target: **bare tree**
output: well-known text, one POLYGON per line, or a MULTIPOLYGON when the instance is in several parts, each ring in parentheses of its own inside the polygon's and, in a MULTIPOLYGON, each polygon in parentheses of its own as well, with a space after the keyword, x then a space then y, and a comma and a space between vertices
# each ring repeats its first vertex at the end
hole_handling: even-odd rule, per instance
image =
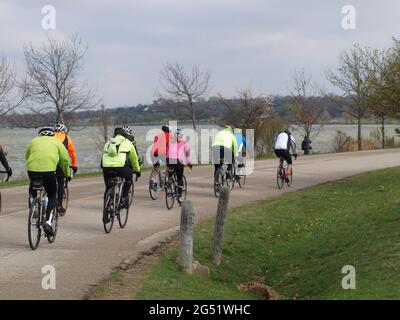
POLYGON ((0 118, 7 115, 15 109, 24 101, 25 97, 24 91, 19 94, 15 91, 18 89, 17 86, 16 74, 14 66, 9 62, 4 54, 0 54, 0 118))
POLYGON ((257 146, 262 129, 266 122, 265 120, 275 117, 275 111, 272 102, 272 97, 259 95, 258 96, 254 96, 251 89, 246 88, 239 91, 239 97, 235 99, 224 99, 220 93, 219 96, 220 102, 226 107, 227 111, 220 120, 221 123, 233 125, 235 127, 243 129, 254 129, 254 145, 257 146))
POLYGON ((98 148, 98 150, 102 151, 105 144, 108 140, 109 138, 109 127, 111 123, 107 110, 104 104, 101 104, 101 108, 99 112, 99 116, 97 120, 97 130, 98 134, 96 135, 95 142, 98 148))
POLYGON ((182 65, 176 63, 174 64, 167 64, 160 73, 160 80, 162 91, 158 93, 159 98, 172 102, 173 107, 177 108, 179 112, 188 116, 192 123, 193 129, 196 130, 197 124, 195 103, 206 96, 208 92, 210 76, 208 72, 200 70, 199 66, 194 66, 190 72, 185 71, 182 65))
MULTIPOLYGON (((358 130, 357 142, 358 144, 358 150, 362 150, 362 136, 361 132, 362 120, 366 115, 368 110, 368 104, 366 100, 368 95, 368 92, 371 88, 371 77, 369 72, 371 69, 368 65, 372 62, 369 60, 371 48, 362 48, 356 44, 352 49, 347 52, 342 52, 339 56, 339 66, 335 73, 329 69, 326 75, 329 81, 343 92, 345 97, 349 98, 350 103, 342 104, 343 110, 345 112, 357 120, 358 130)), ((342 99, 340 103, 343 103, 347 99, 342 99)))
POLYGON ((294 76, 294 87, 290 95, 290 103, 289 108, 292 118, 292 123, 297 126, 295 129, 301 132, 305 140, 309 144, 319 133, 323 127, 327 120, 323 118, 323 113, 324 109, 321 103, 321 97, 322 90, 312 79, 312 77, 306 74, 305 70, 295 71, 294 76))
POLYGON ((87 50, 87 46, 76 33, 66 40, 60 40, 48 35, 47 42, 39 48, 35 48, 32 44, 24 44, 24 52, 27 78, 21 85, 27 93, 28 102, 25 106, 25 111, 31 114, 34 123, 28 123, 28 126, 36 126, 38 118, 34 115, 39 115, 41 119, 45 113, 51 118, 51 122, 57 122, 64 123, 71 119, 71 115, 76 111, 88 110, 93 108, 97 103, 94 90, 84 83, 79 82, 79 76, 83 66, 83 60, 87 50))

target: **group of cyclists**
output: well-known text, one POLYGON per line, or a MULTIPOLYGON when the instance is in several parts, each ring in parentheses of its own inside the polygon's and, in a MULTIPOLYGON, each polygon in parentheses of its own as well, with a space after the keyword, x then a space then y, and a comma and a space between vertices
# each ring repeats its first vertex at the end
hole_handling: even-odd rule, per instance
MULTIPOLYGON (((39 129, 37 137, 33 138, 27 145, 25 157, 27 171, 30 181, 29 192, 30 198, 34 199, 38 194, 32 186, 32 180, 40 178, 48 198, 48 202, 46 210, 46 222, 43 228, 46 234, 52 235, 52 213, 55 208, 60 212, 66 209, 62 207, 65 178, 68 182, 78 170, 75 150, 73 142, 68 133, 68 128, 63 124, 57 124, 53 127, 46 127, 39 129)), ((121 202, 122 207, 129 206, 129 192, 134 174, 138 179, 141 175, 141 164, 143 160, 139 158, 133 133, 132 126, 115 127, 113 137, 105 143, 101 160, 101 165, 105 187, 105 195, 111 186, 110 181, 111 177, 116 175, 124 179, 125 183, 123 188, 121 202)), ((162 126, 162 132, 155 136, 151 152, 153 168, 159 167, 161 163, 165 162, 168 168, 176 174, 178 186, 178 200, 181 196, 185 165, 192 169, 192 164, 189 144, 184 138, 182 129, 173 130, 168 126, 162 126)), ((216 135, 212 145, 213 162, 215 167, 215 174, 221 165, 223 158, 228 167, 228 173, 233 180, 237 178, 233 165, 239 170, 244 167, 243 156, 243 150, 252 151, 240 129, 234 129, 226 124, 216 135)), ((295 141, 289 129, 287 129, 276 137, 273 149, 281 164, 284 159, 288 164, 287 174, 291 174, 292 162, 290 151, 297 157, 295 141)), ((10 177, 12 174, 12 170, 0 145, 0 161, 10 177)), ((104 209, 103 214, 103 223, 107 223, 109 218, 104 209)))

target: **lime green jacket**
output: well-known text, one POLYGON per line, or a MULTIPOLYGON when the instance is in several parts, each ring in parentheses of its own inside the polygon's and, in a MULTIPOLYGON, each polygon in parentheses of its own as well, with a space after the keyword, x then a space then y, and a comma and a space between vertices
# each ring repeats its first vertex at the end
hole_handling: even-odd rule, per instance
POLYGON ((235 157, 238 157, 239 153, 238 152, 238 148, 237 141, 233 133, 228 129, 224 129, 220 131, 219 131, 216 136, 212 145, 213 147, 216 146, 222 146, 226 148, 228 148, 232 150, 235 157))
POLYGON ((103 149, 102 166, 106 168, 113 168, 124 167, 126 163, 127 157, 132 165, 134 172, 140 172, 141 170, 139 163, 138 157, 134 145, 127 139, 121 135, 117 135, 117 136, 109 140, 105 145, 103 149), (110 155, 108 151, 111 143, 114 143, 118 144, 118 153, 115 155, 110 155))
POLYGON ((70 163, 68 154, 66 149, 62 143, 58 140, 53 137, 49 136, 39 136, 32 139, 27 146, 25 157, 26 165, 28 171, 39 172, 55 172, 58 164, 66 177, 70 177, 70 163))

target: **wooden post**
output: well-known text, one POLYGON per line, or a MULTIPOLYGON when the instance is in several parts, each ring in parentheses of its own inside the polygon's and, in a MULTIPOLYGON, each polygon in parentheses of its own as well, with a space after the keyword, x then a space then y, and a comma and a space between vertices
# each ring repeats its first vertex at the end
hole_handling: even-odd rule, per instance
POLYGON ((219 265, 221 261, 222 250, 223 246, 223 240, 224 228, 226 221, 227 212, 229 200, 230 190, 226 185, 220 189, 219 196, 216 221, 215 227, 214 238, 212 258, 212 264, 219 265))
POLYGON ((193 252, 194 220, 194 214, 193 207, 192 203, 188 201, 184 201, 182 205, 181 212, 180 237, 180 252, 179 263, 185 273, 191 274, 193 271, 193 252))

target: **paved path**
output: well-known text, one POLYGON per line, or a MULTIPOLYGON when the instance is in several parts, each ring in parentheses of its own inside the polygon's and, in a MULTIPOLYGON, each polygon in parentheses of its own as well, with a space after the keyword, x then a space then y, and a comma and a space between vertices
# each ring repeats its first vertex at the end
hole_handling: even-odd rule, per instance
MULTIPOLYGON (((137 256, 140 252, 149 248, 159 240, 176 231, 179 224, 180 214, 178 206, 168 212, 163 195, 155 202, 149 198, 147 186, 149 172, 142 176, 135 189, 135 205, 129 216, 127 227, 122 230, 115 226, 111 234, 104 234, 101 220, 103 183, 101 178, 91 178, 73 181, 70 185, 71 199, 67 215, 61 219, 59 232, 55 244, 49 244, 43 238, 37 251, 31 251, 28 244, 27 231, 26 187, 18 187, 1 190, 4 206, 0 222, 0 299, 81 299, 86 289, 108 274, 112 268, 120 263, 123 259, 137 256), (42 267, 46 265, 53 265, 56 270, 56 290, 43 290, 41 285, 43 276, 42 267)), ((275 179, 277 160, 269 160, 257 161, 255 171, 248 179, 244 189, 235 188, 231 196, 230 206, 236 206, 241 204, 279 195, 283 193, 364 172, 389 167, 398 166, 400 162, 400 148, 391 150, 321 155, 299 158, 295 164, 294 184, 291 188, 277 189, 275 179)), ((189 192, 188 197, 194 204, 197 221, 208 216, 215 214, 217 202, 212 189, 212 166, 195 167, 193 172, 187 174, 189 192)))

